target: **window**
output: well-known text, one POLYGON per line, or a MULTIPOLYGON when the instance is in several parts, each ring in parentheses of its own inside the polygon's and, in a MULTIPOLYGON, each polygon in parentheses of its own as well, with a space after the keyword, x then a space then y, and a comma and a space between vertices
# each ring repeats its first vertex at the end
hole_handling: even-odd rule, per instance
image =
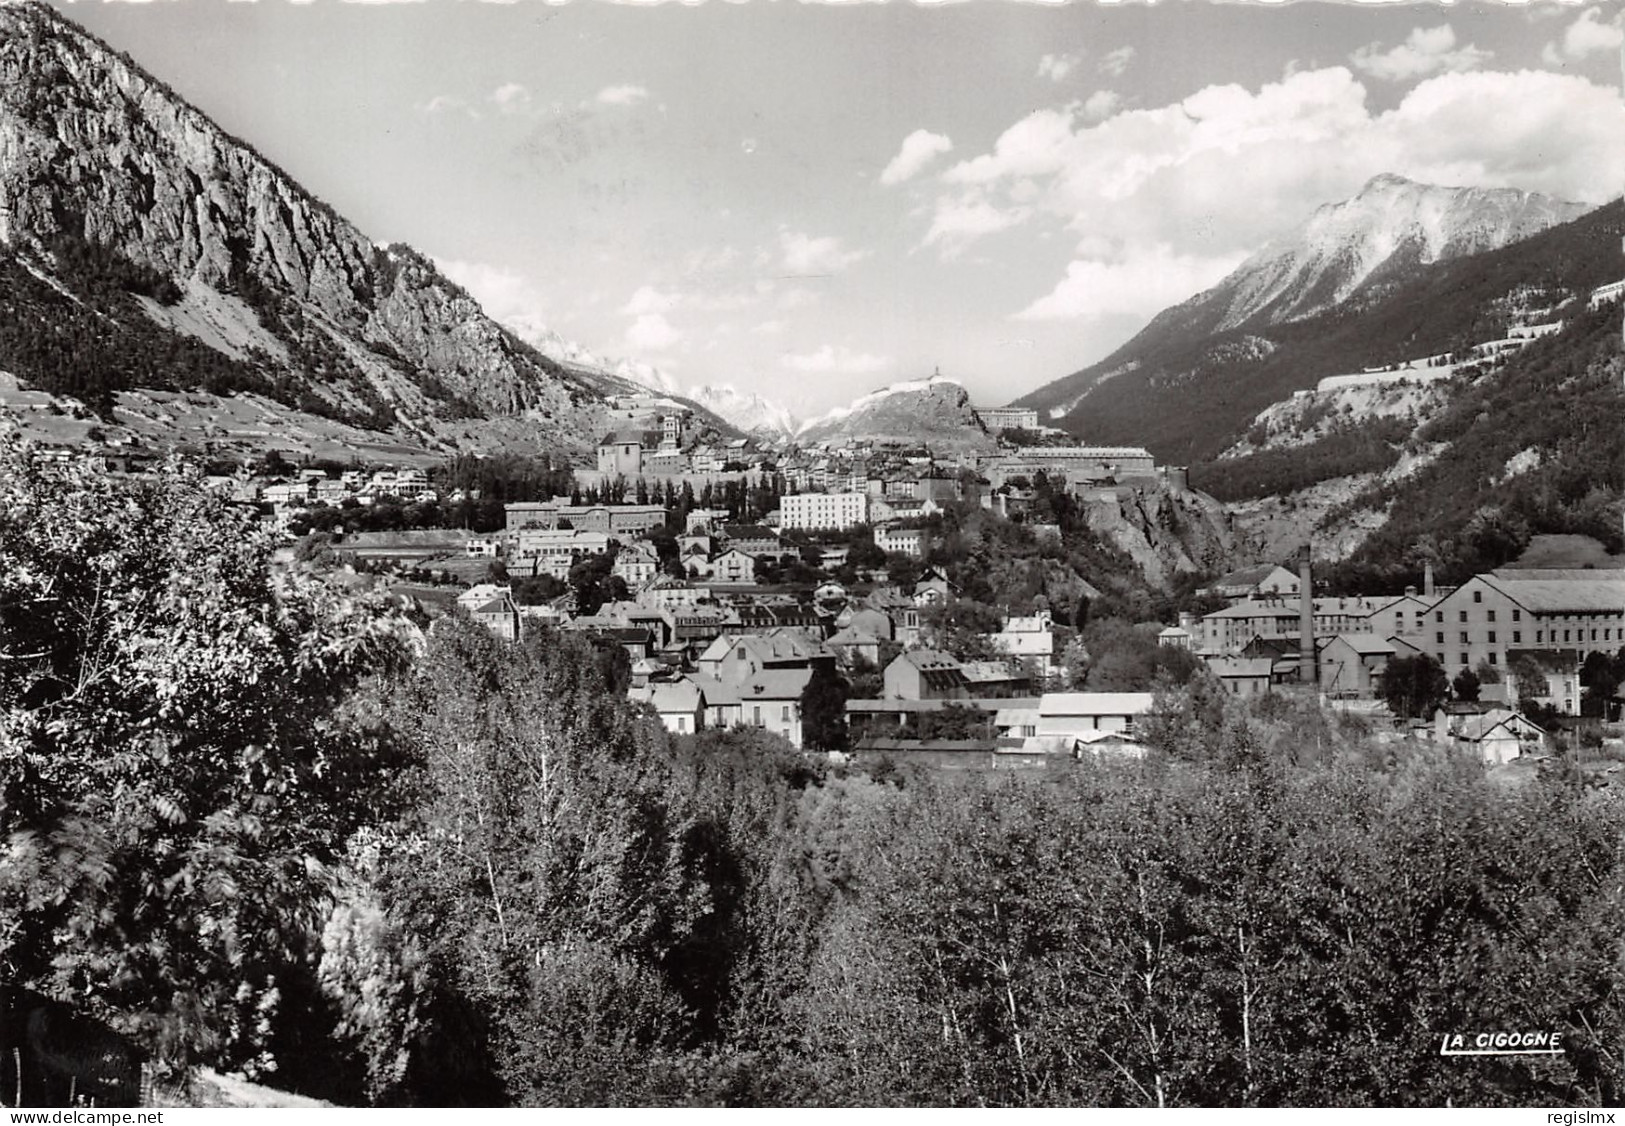
POLYGON ((1564 635, 1563 639, 1566 643, 1570 640, 1571 631, 1567 629, 1563 631, 1564 635))
POLYGON ((1476 605, 1482 602, 1482 591, 1476 590, 1473 593, 1473 601, 1476 605))
POLYGON ((785 722, 789 722, 791 718, 791 709, 790 705, 786 704, 781 707, 781 721, 785 722))
POLYGON ((1444 620, 1444 615, 1442 611, 1435 611, 1435 617, 1436 623, 1442 623, 1444 620))
POLYGON ((763 726, 761 705, 753 705, 753 722, 755 726, 759 727, 763 726))
POLYGON ((1487 639, 1488 643, 1493 644, 1496 642, 1496 632, 1492 630, 1487 632, 1487 639))
POLYGON ((1543 630, 1537 630, 1535 634, 1535 642, 1538 644, 1543 642, 1544 638, 1543 636, 1544 632, 1543 630))
POLYGON ((1521 631, 1515 630, 1512 633, 1512 640, 1514 644, 1521 644, 1521 631))
POLYGON ((1466 610, 1459 611, 1458 620, 1463 623, 1468 622, 1468 614, 1466 610))
POLYGON ((1498 665, 1498 654, 1494 651, 1490 651, 1487 656, 1488 662, 1490 665, 1498 665))
POLYGON ((1521 620, 1521 613, 1519 609, 1513 608, 1511 612, 1513 621, 1517 622, 1521 620))
POLYGON ((1466 630, 1459 633, 1459 639, 1462 644, 1470 644, 1469 634, 1466 630))
POLYGON ((1469 655, 1466 653, 1460 653, 1460 663, 1464 668, 1468 666, 1469 662, 1469 655))
POLYGON ((1442 644, 1444 641, 1444 631, 1436 631, 1436 642, 1442 644))
POLYGON ((1494 622, 1496 619, 1496 612, 1493 608, 1487 611, 1487 621, 1494 622))
POLYGON ((677 719, 677 730, 679 733, 683 733, 687 731, 687 717, 683 716, 679 716, 677 719))

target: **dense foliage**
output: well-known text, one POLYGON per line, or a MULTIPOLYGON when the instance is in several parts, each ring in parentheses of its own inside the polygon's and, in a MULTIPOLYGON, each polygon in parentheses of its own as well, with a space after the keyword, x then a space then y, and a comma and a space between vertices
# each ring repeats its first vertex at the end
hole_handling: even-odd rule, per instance
POLYGON ((1321 437, 1301 445, 1253 452, 1239 457, 1202 463, 1191 467, 1191 485, 1226 503, 1290 493, 1332 478, 1385 471, 1398 460, 1401 443, 1410 436, 1412 425, 1404 419, 1372 419, 1338 425, 1321 437))
POLYGON ((1625 409, 1625 359, 1621 355, 1619 305, 1575 314, 1560 332, 1530 344, 1500 368, 1463 391, 1416 436, 1421 443, 1450 443, 1442 456, 1400 484, 1378 488, 1354 504, 1388 511, 1388 518, 1331 577, 1348 589, 1398 589, 1427 562, 1433 562, 1441 581, 1456 582, 1517 559, 1536 533, 1575 533, 1593 536, 1614 553, 1625 549, 1621 534, 1622 499, 1625 495, 1625 429, 1617 423, 1625 409), (1509 468, 1520 455, 1528 461, 1522 473, 1509 468))

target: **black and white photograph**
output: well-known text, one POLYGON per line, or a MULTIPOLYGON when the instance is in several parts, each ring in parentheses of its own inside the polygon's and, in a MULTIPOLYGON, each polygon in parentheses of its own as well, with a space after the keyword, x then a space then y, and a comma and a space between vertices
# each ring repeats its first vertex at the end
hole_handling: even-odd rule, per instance
POLYGON ((1611 1122, 1625 1090, 1625 9, 1608 2, 938 0, 0 0, 0 1119, 154 1126, 247 1108, 356 1116, 406 1108, 1188 1108, 1525 1108, 1564 1126, 1611 1122))

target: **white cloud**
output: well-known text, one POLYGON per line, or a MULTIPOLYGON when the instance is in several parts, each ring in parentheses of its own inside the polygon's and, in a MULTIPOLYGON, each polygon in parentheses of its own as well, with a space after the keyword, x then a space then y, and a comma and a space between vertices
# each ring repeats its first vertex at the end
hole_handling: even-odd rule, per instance
POLYGON ((634 105, 648 98, 650 93, 646 88, 638 85, 616 85, 603 88, 596 94, 596 101, 606 105, 629 106, 634 105))
POLYGON ((1120 76, 1128 69, 1137 55, 1137 51, 1132 46, 1123 46, 1108 53, 1102 60, 1100 64, 1100 70, 1104 73, 1114 76, 1120 76))
POLYGON ((524 85, 517 83, 507 83, 494 90, 488 99, 502 114, 517 115, 528 113, 532 105, 532 96, 524 85))
MULTIPOLYGON (((1625 14, 1617 15, 1608 23, 1602 22, 1600 8, 1589 8, 1584 11, 1577 20, 1566 29, 1563 36, 1563 52, 1568 58, 1578 59, 1593 53, 1619 50, 1625 39, 1625 28, 1621 28, 1625 14)), ((1546 58, 1549 63, 1555 54, 1555 47, 1549 45, 1546 58)))
POLYGON ((930 227, 921 245, 938 248, 945 260, 957 257, 967 246, 978 238, 1014 227, 1027 217, 1029 209, 1021 206, 998 207, 979 195, 974 193, 961 197, 941 197, 937 202, 930 227))
POLYGON ((1475 69, 1487 63, 1493 56, 1492 52, 1470 45, 1458 48, 1455 32, 1448 23, 1434 28, 1414 28, 1403 43, 1383 52, 1379 43, 1373 43, 1354 52, 1350 60, 1356 69, 1384 81, 1402 81, 1443 72, 1459 72, 1475 69))
POLYGON ((888 369, 892 362, 887 358, 866 353, 854 352, 843 346, 836 347, 826 344, 812 353, 786 353, 780 356, 780 364, 789 370, 807 373, 832 374, 870 374, 888 369))
POLYGON ((682 333, 671 324, 663 314, 655 312, 639 314, 625 333, 625 344, 628 349, 639 352, 662 352, 682 339, 682 333))
POLYGON ((1039 61, 1037 73, 1039 77, 1043 77, 1059 83, 1076 69, 1081 59, 1077 54, 1045 54, 1039 61))
POLYGON ((479 114, 468 103, 465 99, 456 96, 442 94, 433 97, 421 107, 421 112, 429 116, 436 116, 455 113, 477 118, 479 114))
POLYGON ((758 323, 749 330, 754 334, 761 335, 770 335, 782 332, 788 327, 788 323, 781 319, 771 319, 758 323))
POLYGON ((1016 121, 983 154, 971 155, 943 171, 924 240, 946 258, 961 253, 981 236, 1014 228, 1052 231, 1057 223, 1077 239, 1073 265, 1051 294, 1022 311, 1026 317, 1064 316, 1083 308, 1135 307, 1188 296, 1214 279, 1207 275, 1307 217, 1321 204, 1352 197, 1371 176, 1390 171, 1424 183, 1525 189, 1597 204, 1613 197, 1625 178, 1625 123, 1615 91, 1581 77, 1534 70, 1447 72, 1424 79, 1386 111, 1368 105, 1366 87, 1346 66, 1302 71, 1252 90, 1236 85, 1210 86, 1172 105, 1122 110, 1098 121, 1085 104, 1039 110, 1016 121), (1151 263, 1151 272, 1135 272, 1140 259, 1151 263))
POLYGON ((780 242, 783 268, 791 274, 806 275, 825 275, 838 273, 869 255, 867 251, 844 249, 840 238, 835 236, 813 237, 802 233, 785 231, 781 233, 780 242))
POLYGON ((1121 96, 1112 90, 1101 89, 1095 92, 1083 103, 1082 109, 1084 117, 1091 121, 1099 121, 1111 116, 1119 109, 1122 103, 1121 96))
POLYGON ((1168 246, 1159 244, 1125 262, 1108 262, 1086 259, 1074 260, 1053 291, 1014 315, 1015 320, 1064 320, 1113 315, 1150 316, 1213 285, 1238 266, 1243 257, 1239 254, 1220 258, 1203 258, 1173 253, 1168 246))
POLYGON ((1251 249, 1324 203, 1348 197, 1373 175, 1389 171, 1431 184, 1518 187, 1596 203, 1612 197, 1625 177, 1625 126, 1615 93, 1583 78, 1540 71, 1447 73, 1423 80, 1389 111, 1372 112, 1363 85, 1344 67, 1294 73, 1251 92, 1238 85, 1210 86, 1170 106, 1122 111, 1096 122, 1079 106, 1035 111, 1010 126, 989 151, 946 169, 927 240, 956 248, 980 235, 1043 217, 1059 220, 1079 237, 1106 233, 1127 248, 1166 241, 1179 253, 1211 258, 1251 249))
POLYGON ((932 133, 922 128, 916 130, 905 138, 898 153, 881 173, 880 184, 890 186, 907 181, 916 175, 937 156, 952 151, 952 142, 948 136, 932 133))
POLYGON ((631 296, 621 311, 628 315, 637 316, 656 313, 664 314, 676 309, 680 298, 676 293, 663 292, 650 285, 645 285, 638 288, 631 296))
POLYGON ((465 290, 476 299, 487 314, 504 323, 515 317, 536 316, 547 302, 538 287, 522 274, 505 268, 482 263, 448 259, 436 259, 435 264, 442 274, 465 290))

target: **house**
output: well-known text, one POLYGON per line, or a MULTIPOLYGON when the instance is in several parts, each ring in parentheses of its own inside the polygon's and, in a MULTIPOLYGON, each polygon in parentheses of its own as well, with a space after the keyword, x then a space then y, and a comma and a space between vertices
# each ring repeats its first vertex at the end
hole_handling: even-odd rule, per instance
POLYGON ((1336 634, 1320 646, 1318 661, 1321 690, 1333 698, 1369 698, 1379 694, 1387 665, 1396 655, 1394 643, 1370 633, 1336 634))
POLYGON ((726 612, 713 606, 677 603, 659 608, 667 627, 664 633, 666 648, 694 652, 701 651, 724 632, 726 620, 726 612))
POLYGON ((811 667, 760 669, 744 679, 725 681, 704 672, 691 673, 688 678, 703 692, 706 702, 704 720, 707 726, 723 728, 742 725, 770 731, 783 737, 798 749, 802 743, 800 698, 813 674, 811 667))
POLYGON ((1273 682, 1273 661, 1267 657, 1254 658, 1218 656, 1206 659, 1206 666, 1228 693, 1244 697, 1268 693, 1273 682))
POLYGON ((961 666, 971 696, 980 699, 997 699, 1029 696, 1037 686, 1032 672, 1017 661, 1009 660, 963 662, 961 666))
POLYGON ((708 645, 696 660, 697 669, 726 682, 736 683, 765 671, 789 669, 807 669, 818 663, 833 664, 834 654, 798 630, 782 629, 760 634, 721 634, 708 645))
POLYGON ((477 537, 466 540, 464 546, 465 556, 472 558, 484 558, 495 559, 500 553, 500 541, 494 537, 477 537))
POLYGON ((1506 674, 1512 700, 1521 703, 1539 701, 1555 709, 1560 715, 1580 715, 1581 688, 1579 675, 1582 659, 1577 649, 1551 651, 1543 650, 1513 650, 1508 652, 1506 674))
POLYGON ((1158 634, 1158 645, 1189 650, 1193 647, 1193 639, 1190 631, 1178 626, 1172 626, 1164 629, 1158 634))
POLYGON ((756 570, 757 560, 751 555, 739 549, 730 549, 707 561, 704 573, 715 582, 727 584, 754 584, 756 580, 756 570))
POLYGON ((1446 745, 1465 749, 1486 764, 1502 764, 1522 756, 1538 754, 1545 750, 1545 731, 1517 712, 1500 707, 1483 711, 1464 713, 1440 709, 1435 716, 1435 739, 1446 745))
POLYGON ((988 635, 988 641, 995 650, 1023 663, 1038 677, 1048 677, 1053 673, 1054 637, 1050 611, 1043 610, 1031 616, 1007 618, 1004 627, 999 633, 988 635))
POLYGON ((721 536, 728 548, 738 550, 757 558, 767 557, 775 560, 785 553, 785 549, 778 536, 772 529, 759 525, 726 524, 720 527, 721 536))
POLYGON ((657 575, 654 579, 637 591, 634 597, 640 604, 661 609, 683 606, 692 606, 712 599, 712 590, 668 575, 657 575))
POLYGON ((1229 572, 1198 592, 1199 594, 1222 598, 1230 602, 1271 597, 1296 598, 1301 591, 1300 576, 1282 565, 1264 563, 1229 572))
POLYGON ((622 579, 629 588, 635 589, 653 580, 658 572, 659 562, 657 553, 651 545, 639 543, 624 547, 617 553, 612 569, 612 574, 622 579))
POLYGON ((520 635, 520 615, 517 607, 509 595, 503 594, 474 607, 470 612, 472 617, 496 636, 507 641, 516 641, 520 635))
POLYGON ((1065 692, 1061 693, 1046 693, 1040 697, 1038 735, 1077 735, 1093 731, 1117 731, 1132 736, 1137 720, 1152 709, 1153 695, 1147 692, 1065 692))
POLYGON ((457 597, 457 603, 461 608, 470 613, 494 599, 501 597, 511 598, 511 588, 508 584, 478 583, 463 591, 457 597))
POLYGON ((630 689, 628 695, 633 701, 650 705, 659 716, 663 725, 668 731, 678 734, 688 734, 704 729, 706 700, 703 690, 691 679, 684 678, 673 682, 651 682, 643 687, 630 689))
POLYGON ((925 548, 925 531, 921 529, 890 529, 877 527, 873 531, 873 540, 876 546, 888 554, 903 554, 913 558, 919 558, 923 556, 925 548))
POLYGON ((948 653, 927 649, 915 649, 904 652, 891 661, 883 672, 884 695, 889 698, 909 700, 925 700, 968 699, 971 695, 968 681, 959 662, 948 653))
POLYGON ((844 665, 849 666, 856 660, 861 659, 878 665, 885 640, 861 628, 847 625, 825 641, 825 646, 838 655, 844 665))

